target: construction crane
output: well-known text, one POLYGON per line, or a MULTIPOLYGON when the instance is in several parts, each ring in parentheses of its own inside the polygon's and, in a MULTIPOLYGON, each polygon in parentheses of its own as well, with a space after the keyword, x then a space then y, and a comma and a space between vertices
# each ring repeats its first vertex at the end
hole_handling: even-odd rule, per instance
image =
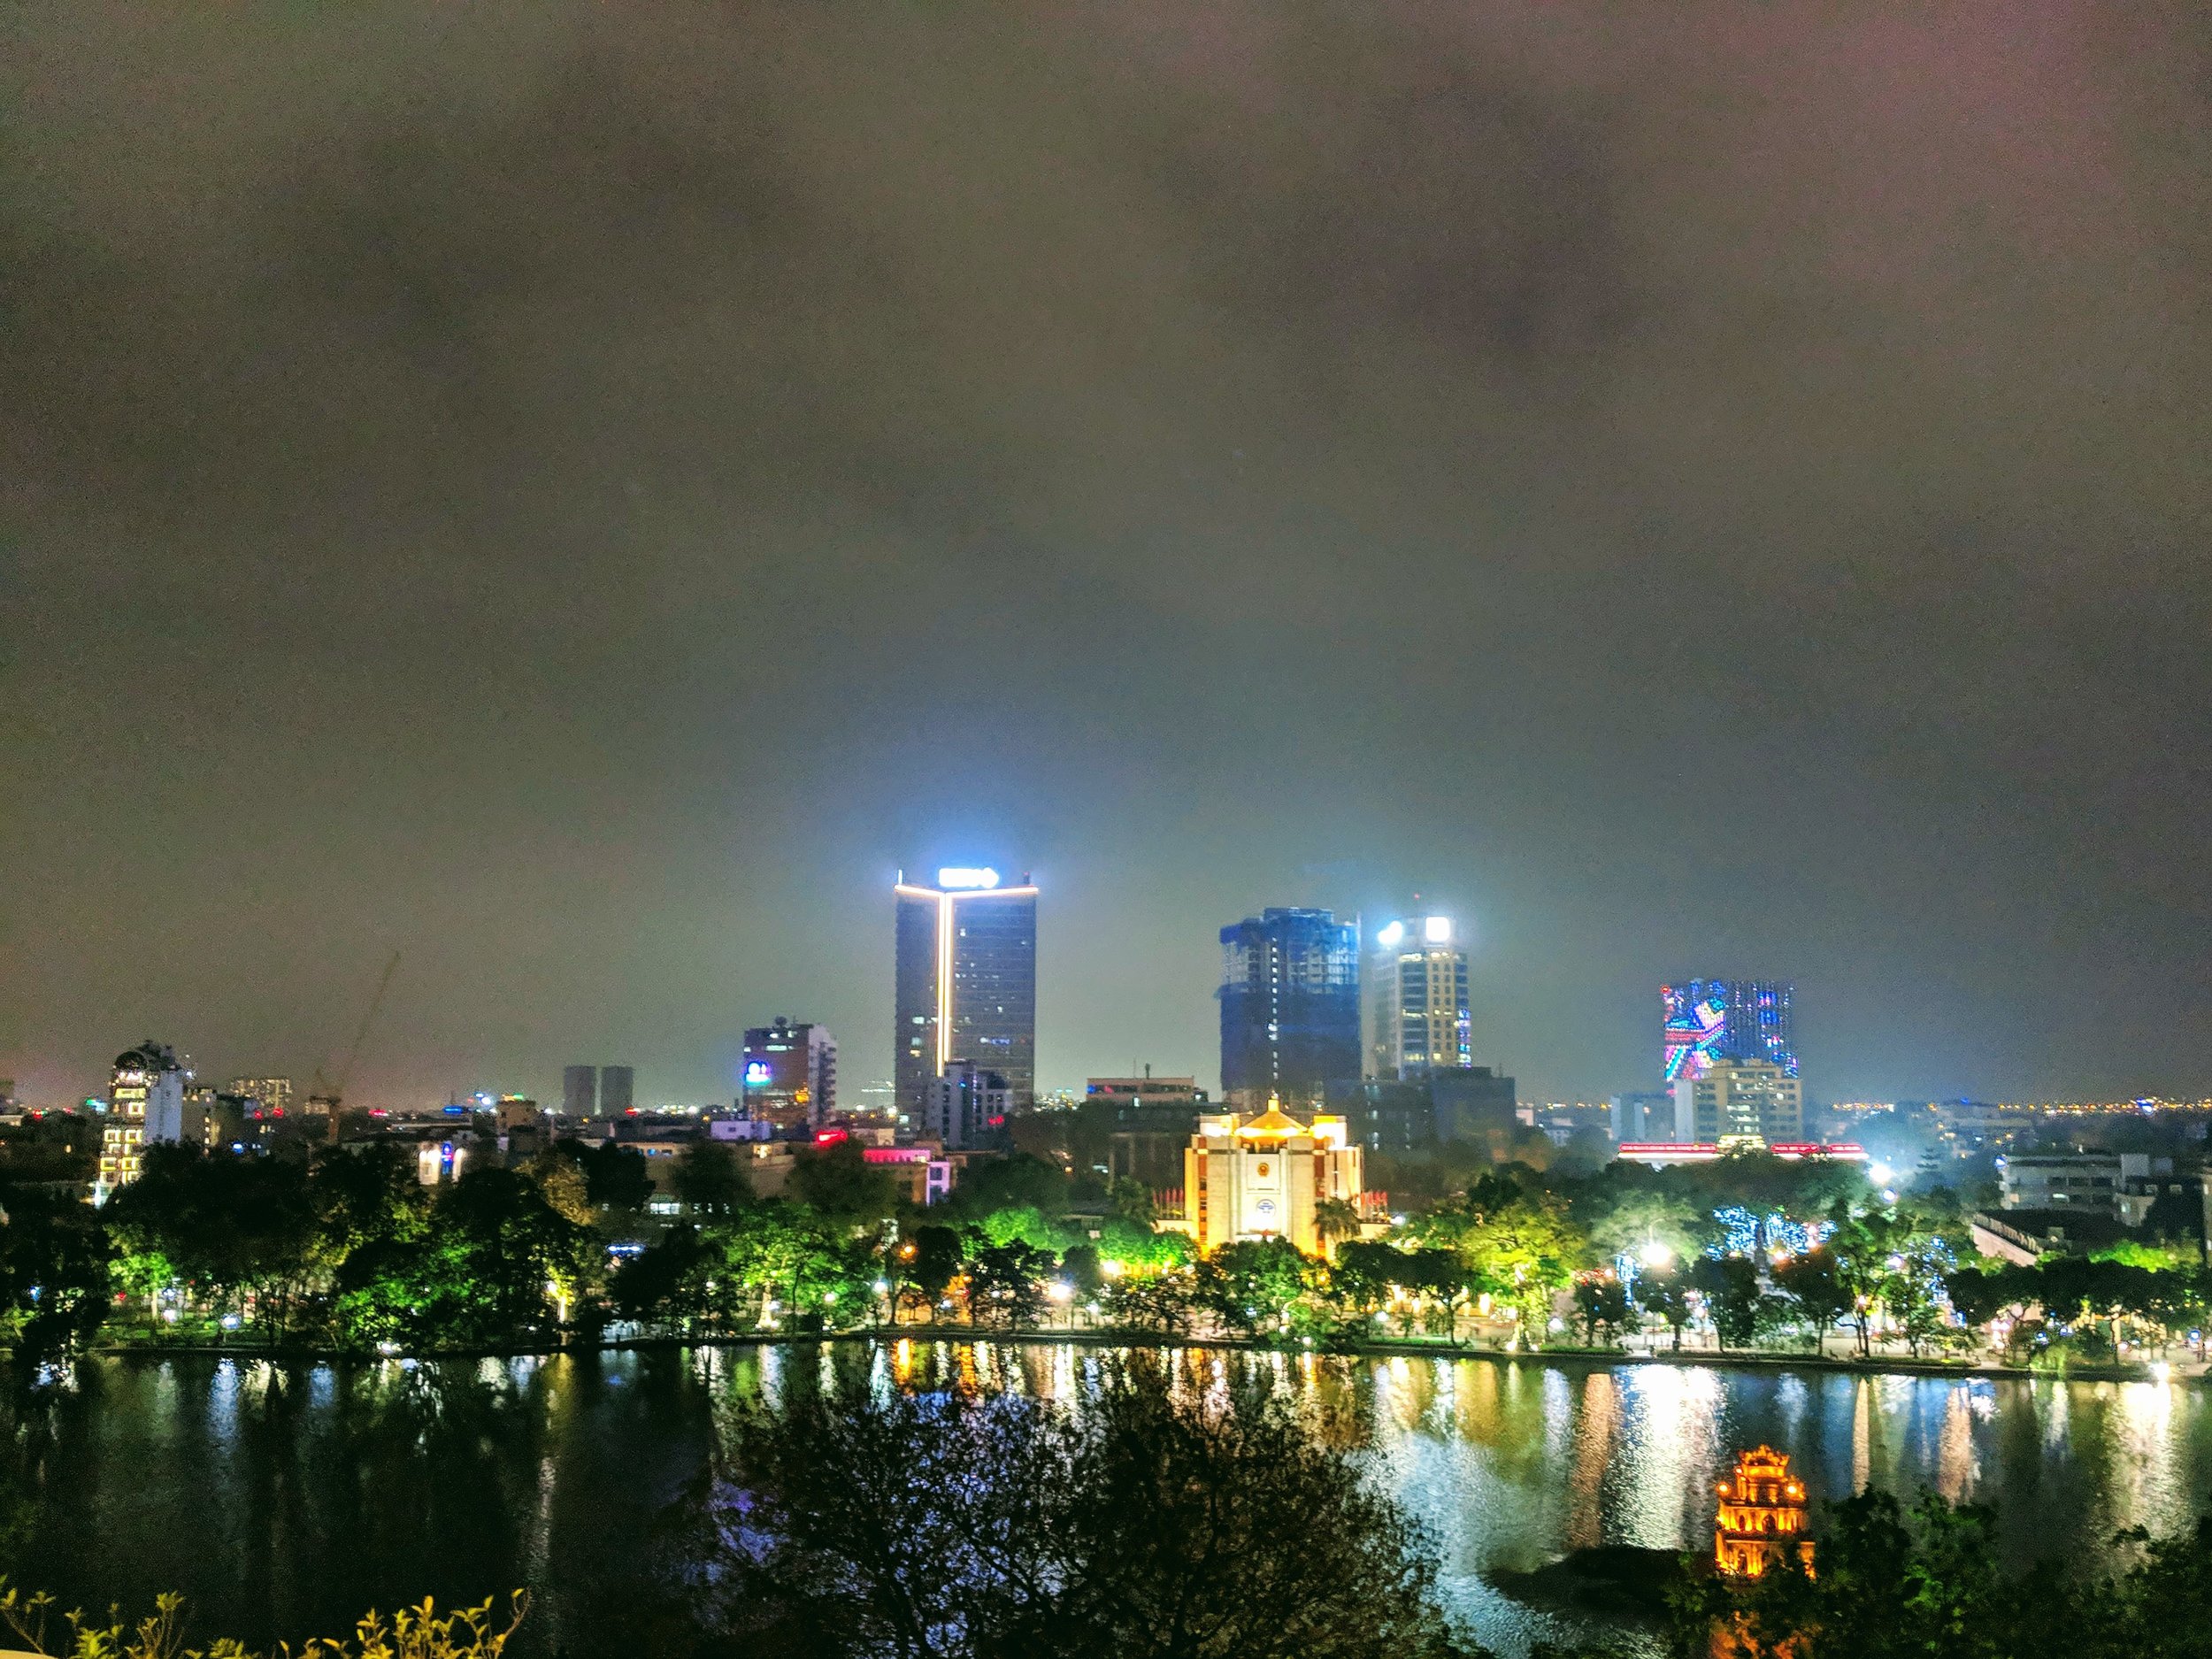
POLYGON ((315 1089, 310 1099, 310 1110, 326 1113, 334 1136, 336 1133, 338 1114, 357 1062, 380 1007, 402 955, 396 949, 385 966, 368 1006, 334 1081, 326 1080, 322 1068, 318 1066, 315 1075, 315 1089))

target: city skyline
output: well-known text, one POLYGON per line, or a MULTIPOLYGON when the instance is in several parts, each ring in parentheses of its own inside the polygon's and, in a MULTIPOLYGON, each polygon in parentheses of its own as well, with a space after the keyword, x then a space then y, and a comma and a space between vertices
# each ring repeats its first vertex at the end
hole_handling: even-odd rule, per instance
MULTIPOLYGON (((509 1092, 551 1102, 565 1100, 567 1077, 582 1068, 554 1063, 544 1055, 506 1064, 489 1063, 459 1079, 418 1087, 374 1081, 380 1071, 387 1075, 405 1070, 403 1063, 388 1060, 382 1067, 372 1062, 364 1068, 370 1081, 349 1092, 362 1103, 417 1106, 433 1099, 465 1100, 481 1091, 509 1092)), ((745 1086, 745 1037, 757 1033, 748 1026, 732 1042, 722 1033, 694 1034, 688 1045, 678 1044, 679 1050, 695 1054, 703 1048, 733 1055, 728 1074, 717 1084, 717 1073, 703 1071, 695 1063, 687 1067, 681 1058, 657 1058, 643 1066, 607 1068, 626 1075, 642 1068, 647 1074, 647 1086, 637 1092, 634 1101, 641 1110, 664 1104, 703 1105, 735 1100, 745 1086)), ((1825 1087, 1817 1079, 1807 1087, 1807 1101, 1825 1102, 1877 1099, 1907 1101, 1967 1099, 2072 1102, 2101 1101, 2123 1102, 2147 1098, 2193 1100, 2212 1096, 2212 1088, 2121 1087, 2103 1093, 2090 1091, 2042 1094, 1971 1085, 1946 1092, 1905 1089, 1881 1091, 1825 1087)), ((1684 995, 1692 987, 1739 991, 1754 1002, 1761 992, 1780 993, 1782 1040, 1793 1064, 1796 1061, 1794 994, 1796 981, 1716 978, 1705 979, 1680 979, 1657 985, 1663 1014, 1677 1015, 1687 1004, 1684 995)), ((1050 1065, 1039 1072, 1035 1094, 1079 1093, 1087 1079, 1140 1071, 1148 1064, 1167 1076, 1188 1057, 1162 1058, 1148 1050, 1128 1054, 1120 1064, 1072 1063, 1050 1065)), ((880 1068, 872 1056, 856 1064, 848 1056, 847 1083, 856 1104, 861 1088, 895 1087, 895 1053, 896 1021, 884 1038, 880 1068)), ((1607 1087, 1575 1089, 1549 1088, 1524 1079, 1523 1100, 1577 1100, 1601 1105, 1612 1094, 1651 1086, 1631 1072, 1607 1087)), ((264 1055, 224 1056, 221 1064, 210 1067, 197 1048, 179 1044, 178 1051, 188 1071, 211 1078, 247 1064, 277 1071, 264 1055)), ((1358 1050, 1361 1070, 1371 1061, 1364 1039, 1371 1011, 1365 1007, 1373 987, 1365 979, 1382 948, 1376 930, 1370 928, 1368 945, 1358 952, 1362 980, 1356 997, 1362 1006, 1362 1040, 1358 1050)), ((102 1067, 88 1072, 88 1087, 52 1089, 33 1067, 19 1068, 19 1077, 27 1072, 45 1093, 39 1103, 59 1105, 101 1092, 106 1073, 102 1067)), ((1213 982, 1204 996, 1205 1045, 1217 1060, 1219 1054, 1220 942, 1213 949, 1213 982)), ((1414 926, 1446 924, 1453 955, 1465 955, 1469 934, 1480 931, 1461 924, 1456 911, 1448 919, 1433 906, 1411 918, 1414 926)), ((1515 1064, 1510 1055, 1497 1055, 1478 1043, 1470 1062, 1512 1072, 1515 1064)), ((1049 1062, 1060 1042, 1040 1013, 1037 1046, 1049 1062)), ((1002 896, 1018 894, 1033 901, 1039 885, 1030 872, 1017 888, 1010 879, 1001 890, 1002 896)), ((1039 966, 1038 1006, 1048 1009, 1060 999, 1051 995, 1048 968, 1039 966)), ((1187 1069, 1218 1091, 1220 1071, 1197 1061, 1187 1069)), ((1040 932, 1035 947, 1041 965, 1060 956, 1050 949, 1050 930, 1040 932)), ((1376 916, 1397 918, 1403 927, 1406 918, 1386 904, 1375 910, 1376 916)), ((1650 1065, 1649 1025, 1645 1024, 1643 1065, 1650 1065)), ((963 866, 951 872, 997 875, 996 872, 963 866)), ((1361 924, 1356 913, 1339 925, 1348 929, 1361 924)), ((296 1073, 312 1072, 312 1060, 294 1067, 296 1073)), ((1094 1056, 1112 1050, 1093 1045, 1088 1051, 1094 1056)), ((1674 1037, 1669 1031, 1666 1049, 1671 1055, 1674 1037)), ((856 1015, 851 1023, 865 1026, 865 1018, 856 1015)), ((1632 1041, 1620 1045, 1625 1049, 1636 1046, 1632 1041)), ((1652 987, 1647 986, 1641 994, 1647 999, 1652 987)), ((1479 988, 1469 999, 1479 1002, 1479 988)), ((895 880, 895 887, 912 886, 895 880)), ((1671 1088, 1663 1079, 1657 1087, 1671 1088)))
POLYGON ((1777 8, 1327 9, 1288 38, 1266 8, 869 19, 634 16, 552 0, 529 15, 395 19, 367 50, 341 11, 245 38, 215 17, 50 11, 26 20, 36 81, 13 112, 24 262, 0 432, 13 519, 0 1071, 44 1098, 89 1092, 119 1046, 158 1030, 219 1071, 311 1072, 342 1059, 383 959, 406 951, 352 1092, 421 1095, 503 1077, 547 1092, 580 1056, 630 1056, 644 1097, 726 1094, 745 1026, 802 1009, 858 1056, 888 1052, 880 891, 896 868, 1014 856, 1054 894, 1038 965, 1047 1086, 1146 1060, 1210 1077, 1214 929, 1269 904, 1377 915, 1416 888, 1468 923, 1478 1054, 1547 1096, 1596 1098, 1648 1075, 1650 988, 1687 968, 1794 979, 1809 1088, 1821 1095, 2070 1097, 2212 1089, 2212 799, 2206 521, 2208 262, 2196 242, 2204 110, 2193 12, 1913 15, 1777 8))

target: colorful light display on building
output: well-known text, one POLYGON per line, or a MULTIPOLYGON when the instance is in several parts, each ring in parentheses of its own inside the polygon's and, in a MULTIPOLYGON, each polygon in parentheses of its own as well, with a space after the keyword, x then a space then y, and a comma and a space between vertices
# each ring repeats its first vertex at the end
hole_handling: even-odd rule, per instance
POLYGON ((1701 1078, 1718 1061, 1756 1062, 1777 1065, 1791 1079, 1801 1074, 1793 1039, 1793 987, 1790 981, 1694 979, 1661 986, 1663 1078, 1670 1086, 1683 1077, 1701 1078))
MULTIPOLYGON (((1671 1084, 1686 1072, 1694 1077, 1703 1076, 1710 1070, 1718 1047, 1726 1035, 1725 1010, 1720 1003, 1709 1001, 1694 1004, 1684 1014, 1668 1017, 1663 1025, 1663 1079, 1671 1084)), ((1668 995, 1668 987, 1663 987, 1663 996, 1668 995)))

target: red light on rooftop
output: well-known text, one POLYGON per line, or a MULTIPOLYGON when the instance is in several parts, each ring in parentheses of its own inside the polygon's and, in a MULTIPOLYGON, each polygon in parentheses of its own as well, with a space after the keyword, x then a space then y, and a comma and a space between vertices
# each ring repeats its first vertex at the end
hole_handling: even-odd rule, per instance
POLYGON ((814 1136, 814 1142, 818 1146, 825 1146, 841 1142, 849 1139, 849 1133, 842 1129, 825 1129, 817 1132, 814 1136))

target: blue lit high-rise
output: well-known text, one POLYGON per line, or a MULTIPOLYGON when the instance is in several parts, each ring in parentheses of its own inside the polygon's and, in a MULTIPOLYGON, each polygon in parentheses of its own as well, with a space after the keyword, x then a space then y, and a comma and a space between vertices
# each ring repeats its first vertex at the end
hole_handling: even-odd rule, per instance
POLYGON ((1318 1107, 1330 1082, 1358 1079, 1362 1071, 1357 926, 1323 909, 1268 909, 1260 916, 1222 929, 1224 975, 1220 989, 1222 1087, 1229 1104, 1240 1110, 1260 1110, 1272 1094, 1287 1109, 1318 1107))

